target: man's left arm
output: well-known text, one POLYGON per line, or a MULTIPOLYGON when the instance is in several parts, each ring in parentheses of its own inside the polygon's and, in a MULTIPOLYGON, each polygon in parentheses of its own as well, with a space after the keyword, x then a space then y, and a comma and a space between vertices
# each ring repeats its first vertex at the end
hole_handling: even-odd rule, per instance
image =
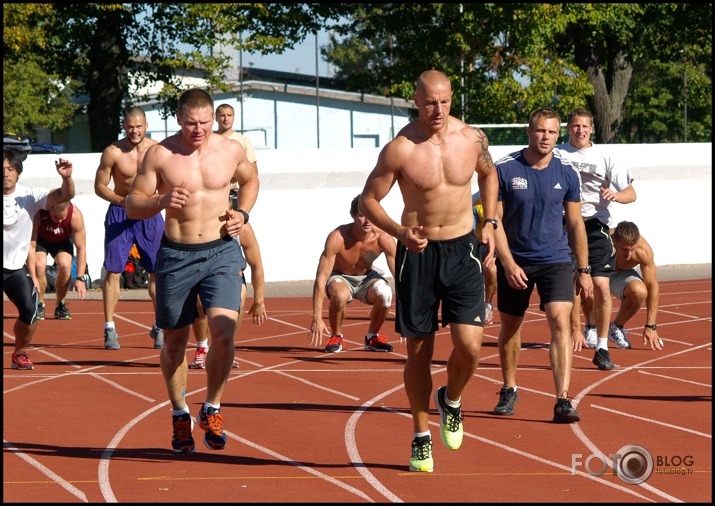
MULTIPOLYGON (((568 240, 575 259, 577 268, 585 268, 588 264, 588 250, 587 237, 584 222, 581 213, 581 201, 567 201, 565 204, 565 213, 567 228, 568 240)), ((590 297, 593 292, 592 280, 590 274, 586 273, 578 272, 576 279, 576 296, 581 294, 586 298, 590 297)))
MULTIPOLYGON (((655 264, 653 251, 649 244, 644 240, 643 255, 640 261, 640 265, 642 277, 647 290, 646 305, 646 325, 655 325, 657 322, 657 315, 659 300, 659 284, 657 278, 657 269, 655 264)), ((657 331, 644 326, 643 337, 643 341, 644 345, 649 344, 652 349, 662 350, 662 342, 658 335, 657 331)))
POLYGON ((76 272, 75 287, 80 299, 84 300, 86 295, 86 285, 85 280, 89 274, 86 272, 87 262, 86 230, 82 213, 76 206, 74 206, 71 224, 73 240, 76 250, 76 272))

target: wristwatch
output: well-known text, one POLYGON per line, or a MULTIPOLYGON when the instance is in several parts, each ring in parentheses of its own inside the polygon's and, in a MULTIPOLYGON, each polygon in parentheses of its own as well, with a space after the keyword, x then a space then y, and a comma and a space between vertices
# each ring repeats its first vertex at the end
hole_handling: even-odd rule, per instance
POLYGON ((247 224, 249 220, 249 214, 244 210, 239 208, 237 211, 243 215, 244 219, 244 224, 247 224))
POLYGON ((584 268, 576 268, 577 272, 582 273, 590 274, 591 272, 591 267, 592 266, 588 265, 584 268))
POLYGON ((652 330, 656 330, 657 326, 656 324, 648 324, 644 325, 644 328, 647 328, 652 330))
POLYGON ((85 274, 77 277, 76 277, 75 281, 79 280, 85 283, 88 281, 88 276, 85 274))
POLYGON ((486 224, 487 222, 492 224, 495 231, 497 229, 499 224, 497 219, 492 218, 485 218, 484 221, 486 224))

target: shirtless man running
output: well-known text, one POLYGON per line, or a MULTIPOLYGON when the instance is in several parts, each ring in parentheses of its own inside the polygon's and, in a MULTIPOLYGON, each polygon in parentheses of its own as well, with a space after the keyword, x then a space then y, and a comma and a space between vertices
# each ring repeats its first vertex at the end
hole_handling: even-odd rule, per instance
POLYGON ((396 331, 407 340, 407 357, 404 373, 405 388, 411 409, 414 433, 409 471, 433 472, 432 445, 428 422, 432 379, 431 364, 439 321, 438 308, 442 305, 442 327, 449 325, 453 350, 448 360, 446 385, 438 388, 433 396, 440 415, 441 440, 448 449, 457 450, 463 439, 461 400, 464 389, 478 366, 485 315, 484 282, 479 240, 473 232, 472 179, 476 171, 485 214, 485 225, 482 230, 482 242, 488 246, 483 262, 488 263, 494 254, 498 181, 485 133, 450 115, 452 88, 448 77, 439 70, 427 70, 418 77, 414 99, 420 116, 403 128, 396 137, 383 148, 362 192, 359 209, 375 225, 398 239, 396 259, 396 331), (400 224, 391 219, 381 204, 396 182, 405 202, 400 224))
POLYGON ((165 341, 160 356, 160 363, 172 408, 172 451, 179 453, 196 451, 192 432, 193 422, 186 402, 187 372, 186 348, 192 323, 198 317, 197 296, 201 299, 211 333, 212 344, 206 358, 206 399, 195 418, 205 432, 204 443, 211 450, 222 450, 227 442, 219 404, 232 366, 234 351, 234 336, 241 304, 241 272, 247 265, 240 246, 232 237, 240 233, 257 198, 260 182, 254 165, 247 161, 244 147, 212 131, 215 118, 213 99, 206 91, 196 88, 182 92, 178 102, 177 120, 182 130, 150 148, 130 189, 126 205, 128 216, 133 219, 147 219, 165 210, 166 224, 156 263, 156 322, 165 332, 165 341), (237 212, 228 205, 231 177, 239 183, 237 212))
MULTIPOLYGON (((156 257, 164 227, 164 219, 160 213, 145 220, 129 219, 125 210, 127 194, 147 151, 156 141, 146 137, 147 125, 145 113, 140 107, 133 107, 126 111, 123 123, 126 137, 113 143, 103 151, 95 178, 94 188, 97 195, 110 203, 105 219, 104 261, 105 277, 102 286, 105 319, 104 348, 114 350, 120 348, 113 318, 119 299, 121 274, 124 270, 131 249, 135 243, 140 254, 140 264, 149 274, 148 292, 155 310, 156 306, 154 269, 156 257), (113 188, 109 187, 110 180, 113 180, 113 188)), ((163 332, 155 323, 150 332, 155 348, 161 348, 163 344, 163 332)))

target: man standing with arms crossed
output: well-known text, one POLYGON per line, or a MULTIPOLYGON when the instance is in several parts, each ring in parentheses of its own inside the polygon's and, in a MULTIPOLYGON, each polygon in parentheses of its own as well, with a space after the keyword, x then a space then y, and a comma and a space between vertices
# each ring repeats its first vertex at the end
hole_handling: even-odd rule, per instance
POLYGON ((608 349, 609 337, 618 348, 630 348, 630 344, 611 322, 612 302, 609 287, 609 279, 614 269, 613 261, 614 249, 609 230, 610 212, 610 202, 625 204, 636 201, 636 193, 632 185, 633 178, 628 168, 618 164, 600 146, 596 146, 590 139, 593 129, 593 117, 589 110, 577 108, 568 113, 567 120, 569 142, 556 146, 556 150, 581 174, 581 210, 585 225, 588 243, 588 261, 594 289, 591 297, 582 300, 586 324, 583 338, 577 330, 580 326, 581 297, 575 299, 571 317, 572 336, 574 351, 580 351, 582 347, 595 348, 593 363, 600 370, 610 370, 614 368, 608 349))
POLYGON ((241 145, 211 131, 215 118, 213 99, 205 90, 194 88, 183 92, 179 97, 177 119, 182 131, 149 148, 127 198, 127 215, 133 219, 146 219, 166 210, 165 230, 157 257, 157 323, 165 332, 165 343, 159 358, 172 408, 173 452, 180 453, 196 451, 192 433, 193 422, 185 399, 188 366, 185 352, 192 322, 198 317, 197 297, 201 298, 202 306, 207 316, 212 342, 206 358, 207 394, 196 420, 205 432, 204 443, 209 449, 218 450, 225 448, 226 440, 220 408, 221 397, 232 366, 237 319, 241 306, 241 271, 247 266, 240 247, 232 237, 240 233, 257 198, 259 183, 255 165, 249 162, 241 145), (228 202, 231 178, 239 183, 238 211, 231 209, 228 202))
MULTIPOLYGON (((148 125, 144 111, 138 107, 133 107, 126 111, 123 123, 126 137, 113 143, 103 151, 96 174, 94 188, 97 195, 110 203, 105 219, 104 261, 105 277, 102 287, 105 318, 104 348, 114 350, 120 348, 113 318, 119 300, 120 290, 120 277, 125 268, 128 256, 135 243, 140 254, 140 263, 149 274, 148 292, 156 311, 156 293, 154 271, 156 256, 164 227, 164 219, 160 214, 154 215, 145 220, 129 219, 125 208, 130 187, 148 149, 158 142, 146 137, 148 125), (111 179, 114 183, 112 188, 108 187, 111 179)), ((161 348, 163 344, 163 333, 155 322, 149 334, 154 340, 154 348, 161 348)))
POLYGON ((487 223, 482 230, 482 242, 487 245, 486 263, 494 254, 494 234, 498 181, 485 133, 449 115, 453 90, 448 78, 442 71, 427 70, 418 77, 414 99, 420 117, 404 127, 394 139, 384 147, 361 195, 360 210, 372 223, 398 240, 396 259, 396 332, 406 338, 407 358, 404 371, 405 388, 412 414, 414 433, 409 471, 433 472, 432 444, 428 423, 429 406, 432 389, 431 363, 434 350, 435 332, 439 329, 438 313, 440 302, 442 306, 442 327, 449 325, 453 348, 447 364, 447 385, 437 388, 434 396, 440 419, 441 438, 447 449, 456 450, 461 446, 463 435, 461 400, 464 389, 478 366, 485 314, 484 283, 479 241, 474 233, 471 182, 476 171, 487 223), (400 224, 392 220, 380 203, 396 182, 405 202, 400 224))

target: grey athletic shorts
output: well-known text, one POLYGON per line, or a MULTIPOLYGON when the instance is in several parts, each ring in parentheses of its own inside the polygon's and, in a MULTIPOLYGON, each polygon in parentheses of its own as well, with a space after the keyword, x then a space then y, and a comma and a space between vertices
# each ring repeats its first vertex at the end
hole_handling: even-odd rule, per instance
POLYGON ((186 244, 173 242, 164 236, 157 254, 156 269, 156 321, 159 328, 168 330, 182 328, 192 323, 198 316, 196 305, 199 296, 204 310, 214 307, 225 308, 239 312, 241 308, 242 272, 247 265, 239 244, 228 236, 208 243, 198 244, 186 244))
POLYGON ((642 278, 636 269, 628 269, 624 270, 619 270, 612 273, 610 279, 610 293, 622 301, 624 297, 623 296, 624 289, 631 281, 638 280, 642 280, 642 278))
POLYGON ((348 302, 351 302, 354 298, 369 305, 367 297, 369 288, 372 286, 374 280, 382 279, 387 282, 382 273, 379 269, 374 268, 365 275, 359 276, 348 275, 335 272, 332 273, 326 283, 326 294, 328 294, 327 288, 332 282, 337 280, 345 282, 348 286, 351 292, 351 296, 348 302))

